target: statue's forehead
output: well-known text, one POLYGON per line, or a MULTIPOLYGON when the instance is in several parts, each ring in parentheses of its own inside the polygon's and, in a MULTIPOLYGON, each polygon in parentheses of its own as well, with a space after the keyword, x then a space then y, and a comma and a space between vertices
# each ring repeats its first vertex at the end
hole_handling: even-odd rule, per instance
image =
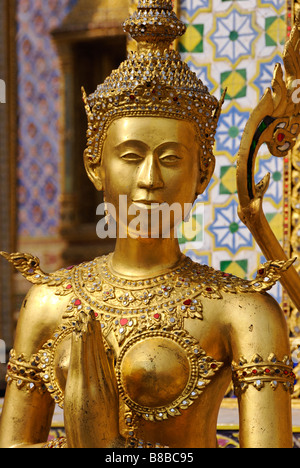
POLYGON ((188 133, 195 132, 196 129, 193 123, 185 120, 155 116, 149 116, 140 117, 128 116, 121 117, 115 120, 109 125, 107 133, 110 134, 117 133, 121 138, 133 137, 138 135, 153 138, 157 135, 162 136, 175 136, 188 133), (154 130, 156 134, 153 133, 154 130))
POLYGON ((128 142, 143 142, 149 146, 159 146, 165 143, 177 143, 189 147, 193 145, 196 139, 196 130, 193 124, 190 122, 182 120, 171 119, 160 117, 123 117, 111 123, 107 132, 107 142, 116 146, 128 142))

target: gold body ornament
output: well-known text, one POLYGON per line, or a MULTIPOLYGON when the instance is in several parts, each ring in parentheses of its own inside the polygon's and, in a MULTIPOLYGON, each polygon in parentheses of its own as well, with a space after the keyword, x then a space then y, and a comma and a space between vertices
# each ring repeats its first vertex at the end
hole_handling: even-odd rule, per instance
MULTIPOLYGON (((28 254, 2 254, 33 284, 46 284, 55 290, 55 295, 71 297, 63 317, 63 322, 52 338, 46 342, 40 352, 28 359, 24 355, 17 357, 12 349, 7 376, 7 382, 27 391, 48 391, 59 406, 63 407, 64 391, 57 376, 55 363, 58 346, 66 339, 90 316, 94 320, 100 321, 107 351, 111 353, 110 341, 118 343, 119 351, 113 356, 120 397, 127 407, 125 420, 128 427, 128 436, 133 437, 136 419, 140 417, 150 421, 158 421, 180 415, 182 410, 188 409, 204 390, 223 364, 208 356, 196 340, 184 328, 184 319, 189 318, 203 320, 201 297, 221 300, 223 292, 234 294, 242 294, 269 291, 293 262, 269 262, 260 268, 254 280, 245 280, 194 262, 187 257, 177 268, 165 275, 144 280, 127 280, 114 275, 109 266, 111 256, 100 258, 47 275, 40 269, 38 259, 28 254), (147 355, 148 347, 157 351, 163 347, 169 349, 160 357, 164 363, 175 353, 178 364, 176 371, 182 378, 179 384, 177 376, 174 394, 171 385, 167 396, 161 395, 162 405, 157 407, 157 397, 147 396, 147 382, 137 384, 137 380, 131 363, 141 354, 147 355), (148 339, 151 346, 147 347, 148 339)), ((260 390, 268 381, 275 390, 280 383, 292 393, 295 376, 292 370, 292 361, 286 356, 280 363, 275 356, 271 355, 266 363, 256 355, 249 364, 241 357, 239 364, 232 363, 235 394, 245 390, 250 383, 260 390)))

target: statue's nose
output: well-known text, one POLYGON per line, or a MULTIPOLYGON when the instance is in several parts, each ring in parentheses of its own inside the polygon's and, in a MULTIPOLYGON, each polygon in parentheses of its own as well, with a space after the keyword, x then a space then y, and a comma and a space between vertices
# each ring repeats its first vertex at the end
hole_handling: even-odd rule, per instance
POLYGON ((148 155, 144 160, 139 170, 138 177, 138 187, 141 188, 153 190, 156 189, 163 188, 164 184, 159 163, 153 155, 148 155))

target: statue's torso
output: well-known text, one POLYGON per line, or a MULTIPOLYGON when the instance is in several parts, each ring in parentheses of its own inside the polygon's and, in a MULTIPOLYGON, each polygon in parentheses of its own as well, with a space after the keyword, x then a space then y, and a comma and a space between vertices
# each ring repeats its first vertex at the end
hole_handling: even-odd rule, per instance
MULTIPOLYGON (((152 331, 140 334, 134 333, 131 339, 121 349, 117 344, 112 345, 114 356, 119 356, 115 365, 120 395, 120 428, 123 436, 134 436, 153 443, 158 441, 167 446, 182 447, 187 446, 215 446, 216 423, 220 404, 231 381, 231 368, 229 362, 224 364, 209 357, 198 347, 203 359, 191 356, 192 351, 184 341, 188 341, 186 329, 189 325, 200 338, 210 327, 197 320, 183 328, 184 339, 174 339, 170 334, 152 331)), ((56 351, 53 369, 59 391, 52 394, 62 406, 70 360, 71 346, 71 334, 61 341, 56 351)), ((216 354, 226 356, 222 341, 215 336, 211 328, 211 343, 208 349, 215 350, 216 354)), ((48 381, 50 387, 54 381, 48 381)), ((203 341, 208 342, 207 335, 203 341)))
POLYGON ((195 263, 186 257, 177 268, 161 276, 138 280, 117 277, 110 269, 110 255, 47 276, 37 266, 32 268, 33 260, 27 261, 24 272, 22 259, 23 274, 34 283, 44 286, 34 294, 40 296, 43 304, 50 302, 45 308, 46 318, 53 322, 48 333, 34 359, 39 368, 39 377, 57 404, 63 407, 66 383, 70 364, 71 342, 73 333, 82 318, 90 315, 100 324, 107 354, 113 359, 120 399, 120 431, 125 436, 133 435, 153 443, 157 441, 171 447, 187 446, 215 447, 217 417, 221 402, 231 381, 232 347, 234 328, 248 329, 253 321, 248 316, 251 293, 269 289, 272 283, 270 272, 261 271, 255 281, 246 281, 195 263), (240 318, 244 321, 241 327, 237 325, 240 318))
POLYGON ((112 351, 120 396, 120 422, 123 435, 132 434, 152 442, 159 440, 167 445, 185 445, 187 441, 198 446, 215 445, 215 434, 218 410, 231 379, 231 358, 228 343, 228 331, 223 318, 226 314, 226 308, 231 307, 230 301, 221 300, 230 293, 236 294, 242 291, 253 291, 252 283, 195 263, 187 259, 176 269, 165 275, 138 281, 116 277, 109 268, 109 257, 105 257, 56 273, 56 277, 52 276, 50 286, 55 286, 55 294, 62 297, 62 301, 65 305, 61 323, 53 337, 44 345, 40 353, 43 379, 48 389, 58 404, 63 406, 64 394, 70 359, 72 333, 81 314, 93 313, 96 319, 100 321, 106 349, 112 351), (190 427, 194 428, 191 435, 190 427))

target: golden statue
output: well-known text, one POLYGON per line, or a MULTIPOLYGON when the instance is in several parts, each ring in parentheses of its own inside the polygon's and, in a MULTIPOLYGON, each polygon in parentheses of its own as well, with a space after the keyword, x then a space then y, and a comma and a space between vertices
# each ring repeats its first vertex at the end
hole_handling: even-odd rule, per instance
POLYGON ((89 97, 82 91, 88 118, 88 144, 84 156, 86 170, 96 189, 104 191, 106 205, 116 207, 117 242, 113 254, 50 274, 42 272, 37 258, 26 254, 2 254, 34 285, 23 303, 7 373, 7 389, 0 427, 0 447, 118 448, 125 447, 215 448, 217 420, 220 405, 232 380, 239 403, 241 447, 292 447, 291 398, 294 380, 286 322, 280 306, 266 293, 291 266, 292 261, 270 261, 260 268, 254 280, 243 280, 192 261, 181 254, 175 232, 182 220, 185 205, 191 206, 208 185, 214 170, 215 160, 213 154, 214 137, 222 104, 213 97, 171 47, 172 42, 186 30, 172 10, 171 0, 140 0, 137 12, 125 23, 125 29, 138 42, 138 49, 89 97), (47 443, 55 403, 64 409, 66 437, 47 443), (152 217, 161 207, 174 205, 183 209, 173 211, 167 227, 165 217, 155 224, 152 217), (133 206, 146 222, 139 231, 134 222, 133 206))

